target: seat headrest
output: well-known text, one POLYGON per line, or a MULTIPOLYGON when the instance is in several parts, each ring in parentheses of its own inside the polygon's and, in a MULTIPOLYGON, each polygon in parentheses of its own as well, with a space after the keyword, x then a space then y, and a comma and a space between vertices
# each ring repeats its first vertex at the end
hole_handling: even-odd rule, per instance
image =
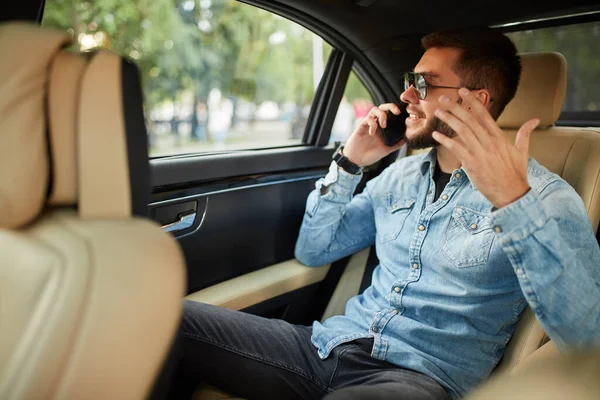
POLYGON ((0 51, 7 55, 0 64, 0 228, 15 228, 31 222, 45 206, 77 206, 79 215, 84 218, 126 218, 132 215, 146 216, 150 190, 147 139, 143 111, 143 103, 137 68, 126 60, 108 51, 82 54, 72 53, 62 50, 72 42, 68 33, 23 22, 0 24, 0 51))
POLYGON ((14 227, 19 226, 33 219, 41 210, 46 200, 49 178, 49 168, 45 118, 44 114, 48 67, 57 51, 70 43, 69 34, 57 31, 46 31, 44 35, 27 24, 19 23, 0 24, 0 50, 3 55, 0 65, 0 227, 14 227))
POLYGON ((566 59, 562 54, 555 52, 546 52, 544 53, 527 53, 521 54, 522 71, 516 95, 507 106, 499 118, 498 123, 501 128, 516 129, 530 119, 536 117, 540 118, 539 128, 553 126, 558 119, 564 102, 566 91, 566 59))

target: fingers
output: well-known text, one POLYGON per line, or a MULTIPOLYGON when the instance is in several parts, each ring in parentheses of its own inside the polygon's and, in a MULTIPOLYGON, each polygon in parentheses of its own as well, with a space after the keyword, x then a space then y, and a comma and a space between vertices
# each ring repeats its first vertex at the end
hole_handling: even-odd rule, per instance
POLYGON ((377 131, 379 127, 386 128, 387 124, 387 118, 386 111, 390 111, 396 115, 399 115, 401 112, 400 108, 394 103, 386 103, 381 105, 378 107, 373 107, 365 118, 367 124, 369 128, 369 135, 374 135, 377 131))
POLYGON ((440 108, 449 112, 456 118, 448 118, 449 121, 440 118, 450 126, 458 134, 462 136, 472 136, 482 143, 487 143, 489 138, 478 119, 462 105, 453 101, 448 96, 441 96, 439 100, 440 108))
POLYGON ((449 150, 464 164, 464 161, 469 155, 468 151, 458 138, 451 138, 437 131, 432 132, 432 136, 436 141, 449 150))
POLYGON ((458 93, 467 107, 471 109, 470 113, 474 119, 478 121, 478 124, 487 130, 488 134, 494 136, 500 136, 504 135, 503 131, 498 126, 496 122, 492 117, 486 107, 479 101, 475 95, 465 88, 461 88, 458 93))
POLYGON ((399 106, 394 103, 384 103, 379 106, 379 109, 383 110, 385 114, 385 111, 391 111, 393 114, 398 115, 401 113, 401 110, 399 106))
POLYGON ((529 151, 530 135, 533 130, 539 125, 540 121, 537 117, 528 121, 521 126, 517 133, 515 143, 515 147, 523 154, 525 158, 529 158, 529 151))
MULTIPOLYGON (((453 129, 456 133, 469 148, 475 149, 480 146, 480 141, 476 137, 472 130, 472 128, 466 124, 450 112, 440 109, 435 110, 435 115, 453 129)), ((455 103, 456 106, 460 107, 459 105, 455 103)))
POLYGON ((364 123, 366 123, 368 127, 368 134, 372 136, 377 130, 379 126, 377 122, 377 118, 376 116, 369 113, 364 119, 364 123))

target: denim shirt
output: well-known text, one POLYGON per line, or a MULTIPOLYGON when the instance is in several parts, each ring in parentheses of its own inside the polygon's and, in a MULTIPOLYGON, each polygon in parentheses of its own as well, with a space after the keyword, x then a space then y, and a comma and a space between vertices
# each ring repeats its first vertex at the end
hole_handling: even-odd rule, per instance
POLYGON ((344 315, 331 317, 322 323, 314 322, 312 340, 323 360, 339 344, 366 337, 374 337, 372 356, 432 377, 446 388, 454 399, 466 394, 488 376, 500 359, 524 308, 529 305, 547 333, 560 350, 600 343, 600 251, 583 202, 571 186, 530 158, 527 176, 531 190, 520 199, 498 210, 475 188, 462 168, 455 170, 438 200, 434 202, 435 184, 432 178, 436 160, 436 148, 430 152, 399 159, 366 185, 362 193, 352 196, 362 176, 347 174, 333 163, 327 176, 317 181, 315 190, 309 195, 304 218, 296 246, 296 259, 309 266, 320 266, 354 253, 375 244, 380 263, 373 272, 372 285, 348 301, 344 315), (321 194, 322 186, 328 186, 327 193, 321 194))

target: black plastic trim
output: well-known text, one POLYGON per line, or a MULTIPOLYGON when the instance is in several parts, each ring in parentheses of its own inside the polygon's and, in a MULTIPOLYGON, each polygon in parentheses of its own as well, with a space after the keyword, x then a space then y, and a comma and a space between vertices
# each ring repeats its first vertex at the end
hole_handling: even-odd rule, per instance
POLYGON ((332 64, 332 70, 330 75, 324 83, 328 89, 325 92, 325 103, 321 115, 325 116, 316 132, 317 136, 316 142, 317 146, 325 146, 329 140, 334 121, 337 115, 337 111, 345 90, 346 85, 351 71, 354 58, 348 53, 339 52, 332 64))
POLYGON ((228 192, 261 187, 288 183, 306 180, 316 180, 325 176, 327 172, 326 168, 294 171, 282 173, 251 175, 219 180, 202 184, 198 186, 192 185, 173 186, 165 188, 152 194, 151 207, 166 205, 184 200, 193 199, 199 196, 213 195, 228 192))
POLYGON ((126 59, 122 57, 121 68, 121 85, 122 91, 123 113, 129 169, 132 215, 144 217, 148 217, 149 211, 148 207, 151 189, 150 182, 150 172, 148 156, 148 137, 146 129, 143 108, 143 97, 141 89, 139 72, 136 66, 126 59))
POLYGON ((322 77, 321 78, 315 94, 315 98, 311 107, 305 132, 303 139, 303 143, 314 145, 316 144, 320 128, 326 107, 328 94, 330 93, 332 77, 336 68, 337 59, 341 57, 342 52, 339 50, 334 48, 328 60, 322 77))
POLYGON ((327 144, 339 104, 342 98, 349 75, 352 67, 353 59, 349 54, 334 48, 329 58, 323 75, 318 86, 313 104, 311 108, 303 141, 308 144, 323 146, 327 144))
POLYGON ((556 123, 557 126, 567 126, 592 127, 596 127, 600 126, 600 111, 566 111, 561 113, 557 122, 556 123))
POLYGON ((45 8, 45 4, 46 2, 47 1, 44 0, 40 1, 40 4, 37 16, 37 23, 41 25, 45 8))
POLYGON ((302 146, 282 149, 271 149, 237 152, 233 154, 208 154, 200 156, 176 157, 167 157, 150 160, 151 182, 153 188, 158 189, 165 186, 250 175, 316 168, 327 166, 331 163, 331 157, 336 147, 330 146, 318 148, 310 146, 302 146))
POLYGON ((532 30, 547 28, 558 26, 563 26, 598 21, 600 20, 600 10, 594 10, 597 6, 590 9, 583 10, 590 13, 585 13, 577 15, 537 20, 536 21, 512 24, 508 26, 500 26, 495 28, 504 33, 519 32, 519 31, 532 30))
POLYGON ((45 3, 43 0, 28 0, 12 1, 6 0, 1 3, 0 10, 0 22, 11 21, 27 21, 35 23, 39 23, 41 20, 45 3))

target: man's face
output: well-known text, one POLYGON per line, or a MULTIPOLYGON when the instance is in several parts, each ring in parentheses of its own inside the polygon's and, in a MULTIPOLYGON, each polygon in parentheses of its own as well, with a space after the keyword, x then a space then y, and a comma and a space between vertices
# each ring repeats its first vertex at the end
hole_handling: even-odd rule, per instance
MULTIPOLYGON (((406 142, 410 148, 417 149, 437 146, 438 144, 432 137, 432 132, 436 130, 451 137, 456 133, 450 127, 434 115, 435 111, 438 107, 438 100, 441 95, 445 95, 456 101, 461 102, 457 89, 427 88, 427 97, 423 100, 419 99, 417 91, 412 86, 401 94, 400 100, 408 104, 407 109, 410 116, 406 121, 406 142)), ((461 80, 451 69, 459 57, 459 50, 447 48, 431 48, 425 52, 413 71, 418 73, 423 74, 428 84, 444 86, 460 86, 461 80)))

